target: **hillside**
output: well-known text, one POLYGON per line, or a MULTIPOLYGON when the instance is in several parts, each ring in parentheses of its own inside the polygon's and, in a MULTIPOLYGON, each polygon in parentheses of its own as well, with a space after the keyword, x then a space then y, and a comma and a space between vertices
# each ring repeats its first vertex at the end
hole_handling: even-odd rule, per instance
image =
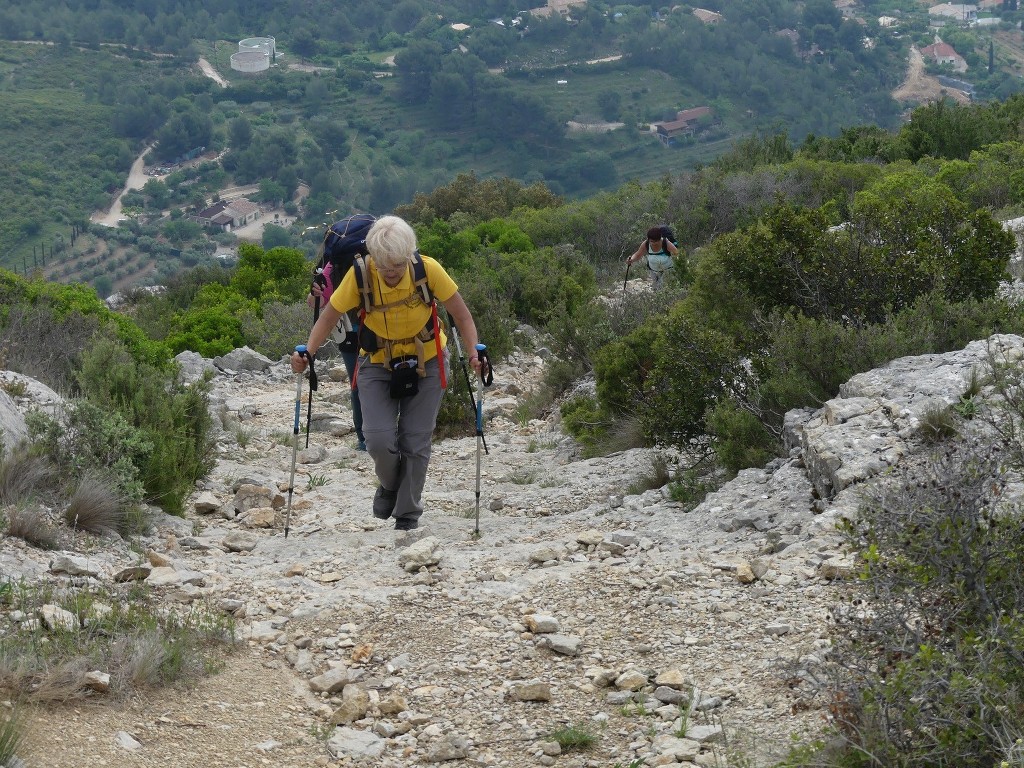
MULTIPOLYGON (((769 10, 765 30, 754 34, 743 15, 726 14, 713 24, 683 13, 647 16, 639 4, 613 13, 596 3, 581 7, 582 18, 497 17, 485 8, 443 4, 438 18, 428 14, 412 29, 388 15, 391 33, 336 41, 322 24, 305 37, 306 8, 286 24, 275 10, 247 7, 253 26, 270 25, 279 40, 273 68, 253 76, 235 72, 229 63, 247 29, 230 36, 209 36, 231 22, 222 14, 186 43, 180 36, 196 22, 187 12, 171 35, 168 15, 136 20, 137 28, 122 27, 84 4, 71 4, 68 15, 38 13, 42 27, 31 42, 2 43, 4 90, 18 95, 7 130, 0 129, 0 147, 17 160, 2 205, 9 212, 0 228, 0 264, 25 272, 68 252, 70 240, 89 217, 113 202, 132 160, 146 144, 156 143, 148 161, 154 166, 200 145, 228 153, 223 162, 226 176, 203 187, 207 199, 229 185, 262 184, 260 201, 288 202, 302 180, 311 187, 301 212, 314 224, 333 210, 388 210, 465 172, 540 182, 570 198, 584 198, 628 181, 677 174, 715 159, 742 137, 784 127, 797 142, 807 133, 833 135, 843 126, 864 123, 895 127, 900 107, 888 94, 903 76, 905 49, 895 30, 870 29, 876 46, 852 45, 850 22, 832 14, 800 16, 797 6, 784 3, 769 10), (708 107, 711 117, 663 146, 649 128, 693 107, 708 107), (569 130, 570 124, 618 126, 605 132, 569 130), (138 37, 149 24, 155 26, 148 45, 138 37), (836 45, 836 56, 806 53, 836 45), (19 114, 27 97, 39 110, 19 114), (455 31, 452 18, 466 22, 467 30, 455 31), (195 63, 201 57, 210 62, 205 74, 195 63), (54 133, 54 141, 25 141, 54 133)), ((149 257, 168 266, 160 273, 95 263, 62 277, 120 286, 131 280, 151 280, 212 257, 228 242, 188 244, 172 241, 149 257)), ((193 204, 197 189, 174 186, 171 194, 132 198, 132 207, 151 206, 166 215, 193 204)), ((24 27, 34 4, 6 11, 8 37, 24 27)), ((109 246, 111 262, 122 258, 118 243, 92 242, 99 254, 109 246)), ((353 13, 349 26, 363 22, 353 13)))

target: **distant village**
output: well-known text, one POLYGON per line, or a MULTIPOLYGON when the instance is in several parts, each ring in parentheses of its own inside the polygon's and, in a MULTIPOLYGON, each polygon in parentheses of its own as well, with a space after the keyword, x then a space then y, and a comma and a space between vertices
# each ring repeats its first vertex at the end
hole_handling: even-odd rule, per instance
MULTIPOLYGON (((929 25, 935 32, 935 42, 919 50, 925 60, 958 73, 966 72, 968 65, 965 59, 950 45, 941 39, 938 31, 947 25, 968 26, 998 25, 1001 21, 997 12, 1003 8, 1003 0, 981 0, 976 4, 943 3, 928 8, 929 25)), ((709 106, 701 105, 679 110, 673 119, 651 123, 650 130, 666 147, 676 146, 680 140, 694 137, 720 123, 709 106)), ((587 0, 549 0, 545 6, 531 9, 525 13, 535 16, 549 16, 556 13, 569 17, 573 8, 586 5, 587 0)), ((690 12, 704 24, 717 24, 723 19, 722 14, 704 8, 693 8, 690 12)), ((859 4, 857 0, 833 0, 835 6, 846 18, 854 18, 859 4)), ((797 30, 787 29, 778 31, 779 36, 787 37, 796 49, 800 41, 797 30)), ((878 22, 881 27, 889 28, 898 26, 901 20, 895 16, 880 16, 878 22)), ((800 52, 802 56, 809 57, 820 53, 813 44, 809 49, 800 52)), ((466 24, 451 25, 457 29, 469 29, 466 24)), ((518 26, 522 19, 517 19, 512 23, 518 26)), ((676 6, 673 10, 684 7, 676 6)))

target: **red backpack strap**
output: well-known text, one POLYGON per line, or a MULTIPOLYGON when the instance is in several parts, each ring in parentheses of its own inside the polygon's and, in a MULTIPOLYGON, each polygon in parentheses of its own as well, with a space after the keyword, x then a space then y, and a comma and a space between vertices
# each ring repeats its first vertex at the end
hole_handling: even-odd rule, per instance
POLYGON ((434 337, 440 374, 440 381, 442 389, 447 389, 445 361, 442 352, 440 326, 436 301, 431 303, 432 318, 434 337))

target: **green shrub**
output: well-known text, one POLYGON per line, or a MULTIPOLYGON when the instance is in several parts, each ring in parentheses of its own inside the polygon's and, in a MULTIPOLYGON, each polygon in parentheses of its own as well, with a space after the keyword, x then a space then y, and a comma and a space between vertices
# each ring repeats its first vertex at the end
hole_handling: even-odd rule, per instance
POLYGON ((549 359, 545 367, 543 377, 527 394, 520 402, 517 415, 520 421, 526 421, 537 418, 544 418, 552 411, 552 407, 562 395, 570 389, 576 381, 580 373, 574 363, 556 359, 549 359))
POLYGON ((247 243, 240 245, 238 265, 231 279, 231 287, 243 296, 256 302, 271 301, 292 302, 302 300, 308 295, 313 266, 308 262, 304 253, 297 249, 278 247, 266 250, 256 244, 247 243))
POLYGON ((717 403, 710 409, 706 421, 707 430, 714 439, 713 448, 722 467, 734 474, 745 468, 763 466, 779 454, 780 442, 767 428, 764 422, 756 415, 739 407, 735 399, 727 398, 717 403))
POLYGON ((596 398, 589 395, 577 395, 563 402, 559 408, 562 419, 562 427, 583 445, 585 458, 604 456, 644 446, 648 443, 639 420, 631 415, 607 415, 601 409, 596 398))
POLYGON ((594 371, 596 379, 596 389, 602 409, 614 414, 630 412, 647 399, 648 379, 655 362, 654 344, 658 336, 660 321, 652 319, 625 336, 613 341, 594 354, 594 371))
MULTIPOLYGON (((1024 554, 1024 528, 1020 524, 1021 505, 1007 500, 1008 473, 1001 446, 981 442, 951 441, 924 466, 889 479, 868 495, 850 532, 861 551, 864 566, 862 585, 855 610, 836 610, 837 625, 830 665, 834 735, 826 764, 850 766, 900 765, 905 766, 955 765, 967 768, 988 768, 1013 758, 1024 729, 1024 652, 1024 575, 1018 566, 1024 554)), ((786 765, 820 765, 825 749, 807 760, 786 765)))
MULTIPOLYGON (((913 304, 884 323, 860 325, 791 313, 774 315, 765 323, 768 350, 752 360, 753 375, 744 377, 744 387, 734 387, 730 395, 748 412, 757 415, 769 433, 780 436, 784 414, 794 408, 815 407, 837 395, 842 384, 857 373, 875 368, 902 356, 945 352, 960 349, 971 341, 998 332, 1016 333, 1024 330, 1024 319, 1004 302, 993 299, 954 302, 935 292, 918 297, 913 304)), ((728 461, 735 470, 749 460, 748 466, 759 466, 762 457, 756 451, 746 459, 737 453, 728 461)), ((775 452, 779 450, 758 439, 752 444, 775 452)), ((970 413, 974 406, 963 404, 957 408, 970 413)))
POLYGON ((698 467, 690 467, 679 472, 676 479, 669 484, 670 498, 681 505, 688 511, 693 509, 703 502, 707 495, 721 486, 722 482, 711 472, 703 471, 698 467))
POLYGON ((64 483, 72 487, 91 471, 98 470, 106 472, 121 495, 129 501, 141 501, 145 494, 142 479, 142 469, 152 454, 154 445, 143 430, 131 425, 122 413, 104 409, 88 400, 79 399, 69 402, 63 423, 38 411, 27 414, 26 421, 31 439, 59 470, 64 483))
POLYGON ((244 335, 242 325, 242 315, 248 313, 259 314, 260 308, 258 301, 246 298, 232 287, 223 286, 218 283, 208 283, 200 288, 189 308, 173 315, 166 342, 176 354, 184 350, 194 351, 206 357, 212 357, 224 354, 244 345, 244 335))
POLYGON ((562 425, 566 432, 572 436, 584 446, 584 455, 589 457, 595 455, 596 448, 605 441, 610 423, 610 419, 602 413, 599 403, 596 399, 588 395, 578 395, 562 403, 560 407, 562 425))
MULTIPOLYGON (((213 466, 212 421, 208 409, 209 383, 202 382, 189 386, 181 384, 170 374, 131 359, 121 345, 108 340, 98 340, 85 356, 78 383, 90 401, 123 416, 123 420, 135 428, 149 447, 149 453, 122 451, 132 456, 144 488, 146 499, 175 514, 182 514, 184 501, 196 480, 204 476, 213 466)), ((142 445, 138 440, 130 440, 125 448, 142 445)), ((135 499, 126 489, 125 499, 135 499)))
POLYGON ((889 314, 910 307, 919 296, 934 292, 951 301, 990 298, 1005 275, 1015 240, 984 210, 971 212, 944 186, 928 179, 921 171, 889 174, 857 194, 848 226, 829 230, 826 212, 780 202, 751 226, 724 235, 709 246, 710 260, 720 263, 713 281, 699 275, 693 286, 717 315, 735 314, 750 319, 752 313, 795 310, 811 317, 874 323, 884 322, 889 314), (751 300, 747 307, 728 298, 730 293, 751 300))
MULTIPOLYGON (((136 360, 162 367, 169 364, 171 354, 166 346, 149 338, 127 317, 111 311, 91 287, 82 284, 66 285, 38 280, 25 280, 0 268, 0 306, 11 308, 18 307, 35 307, 40 309, 56 323, 72 328, 84 318, 90 318, 90 323, 105 329, 110 328, 114 336, 120 340, 136 360)), ((60 345, 54 345, 51 349, 61 357, 67 354, 60 351, 60 345)), ((0 314, 0 326, 6 325, 6 312, 0 314)), ((28 340, 35 343, 38 354, 39 337, 28 340)))
POLYGON ((240 314, 239 320, 245 344, 260 353, 272 359, 277 359, 293 350, 296 344, 305 342, 313 322, 312 312, 304 301, 291 303, 271 302, 264 303, 259 311, 243 310, 240 314))
POLYGON ((708 409, 729 390, 740 386, 746 375, 741 359, 731 339, 692 316, 689 306, 682 302, 674 308, 659 328, 652 352, 654 363, 645 379, 638 412, 649 435, 658 440, 677 445, 703 435, 705 431, 704 416, 708 409))
MULTIPOLYGON (((514 348, 513 333, 517 324, 517 320, 508 297, 503 295, 493 284, 489 284, 484 277, 476 273, 467 273, 458 277, 459 292, 472 313, 480 341, 486 344, 493 361, 497 362, 514 348)), ((459 357, 453 341, 449 345, 454 361, 459 357)), ((446 320, 446 327, 450 327, 450 322, 446 320)), ((464 350, 468 358, 469 352, 464 350)))

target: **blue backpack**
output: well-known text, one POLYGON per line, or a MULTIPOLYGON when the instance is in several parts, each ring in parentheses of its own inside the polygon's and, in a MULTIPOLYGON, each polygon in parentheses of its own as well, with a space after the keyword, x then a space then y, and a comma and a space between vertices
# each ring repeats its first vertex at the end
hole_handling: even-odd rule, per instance
POLYGON ((343 277, 351 267, 355 258, 368 253, 366 247, 366 236, 377 218, 370 214, 355 214, 335 222, 327 228, 324 239, 322 256, 318 265, 318 273, 330 264, 332 268, 331 272, 334 285, 338 285, 343 277))
MULTIPOLYGON (((321 257, 314 271, 313 281, 323 288, 323 300, 327 300, 352 266, 356 258, 367 255, 366 236, 377 218, 370 214, 356 214, 340 220, 329 226, 325 233, 321 257)), ((353 312, 339 322, 339 330, 344 331, 344 340, 338 344, 342 352, 358 352, 358 340, 356 328, 357 314, 353 312)), ((317 298, 314 311, 314 322, 319 318, 320 298, 317 298)))

